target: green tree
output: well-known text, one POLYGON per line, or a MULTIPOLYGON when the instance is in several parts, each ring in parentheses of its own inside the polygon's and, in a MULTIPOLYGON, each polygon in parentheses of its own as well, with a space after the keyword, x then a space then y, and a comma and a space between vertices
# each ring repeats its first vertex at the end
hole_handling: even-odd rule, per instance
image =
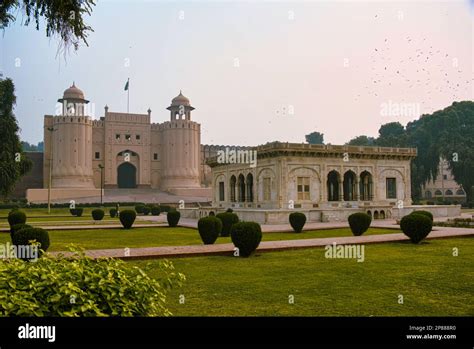
POLYGON ((310 144, 324 144, 324 134, 316 131, 305 136, 306 142, 308 142, 310 144))
POLYGON ((94 30, 84 22, 84 16, 92 14, 92 7, 95 6, 95 0, 33 0, 3 0, 0 4, 0 29, 4 29, 16 20, 16 15, 20 13, 24 25, 28 25, 32 22, 34 22, 36 29, 39 30, 41 20, 44 20, 46 27, 46 37, 59 36, 61 43, 59 47, 66 48, 73 46, 76 51, 79 47, 79 44, 82 42, 88 45, 87 40, 88 34, 94 30))
POLYGON ((14 187, 19 178, 30 170, 32 166, 31 161, 23 154, 22 147, 18 134, 19 129, 16 118, 13 113, 13 109, 16 99, 14 92, 14 85, 11 79, 0 80, 0 137, 1 141, 0 154, 0 195, 7 197, 14 187))
POLYGON ((361 135, 354 138, 347 142, 346 145, 363 146, 374 146, 375 144, 375 138, 373 137, 369 137, 365 135, 361 135))
POLYGON ((378 146, 387 147, 406 147, 407 141, 406 143, 405 128, 398 122, 393 122, 382 125, 379 130, 379 136, 376 140, 375 144, 378 146))

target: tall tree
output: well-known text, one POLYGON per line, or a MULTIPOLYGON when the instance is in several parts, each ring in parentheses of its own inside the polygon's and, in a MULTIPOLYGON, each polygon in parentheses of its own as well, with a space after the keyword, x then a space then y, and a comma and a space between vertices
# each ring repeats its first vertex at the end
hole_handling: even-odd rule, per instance
POLYGON ((324 144, 324 134, 316 131, 305 136, 306 142, 308 142, 310 144, 324 144))
POLYGON ((76 51, 82 41, 88 46, 87 40, 88 34, 94 30, 84 22, 85 15, 90 15, 96 0, 62 0, 58 1, 54 0, 2 0, 0 4, 0 29, 4 29, 14 22, 18 13, 24 18, 24 24, 28 25, 32 22, 34 22, 36 29, 39 30, 41 20, 45 20, 47 37, 59 36, 60 40, 59 49, 63 48, 68 49, 71 45, 76 51))
POLYGON ((398 122, 393 122, 382 125, 379 130, 379 136, 375 142, 377 146, 388 147, 405 147, 406 145, 405 128, 398 122))
POLYGON ((346 145, 363 146, 374 146, 375 144, 375 138, 373 137, 369 137, 365 135, 361 135, 354 138, 347 142, 346 145))
POLYGON ((13 113, 13 109, 16 99, 14 92, 14 85, 11 79, 0 80, 0 137, 1 141, 0 154, 0 195, 7 197, 14 187, 19 178, 30 170, 32 165, 31 161, 24 156, 22 148, 18 134, 19 129, 16 118, 13 113))

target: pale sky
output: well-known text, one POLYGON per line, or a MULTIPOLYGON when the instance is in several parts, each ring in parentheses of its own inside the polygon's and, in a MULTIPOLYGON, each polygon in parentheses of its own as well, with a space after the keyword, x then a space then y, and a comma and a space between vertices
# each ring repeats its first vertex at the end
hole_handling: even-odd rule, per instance
POLYGON ((111 111, 126 112, 127 100, 124 84, 130 77, 130 112, 143 113, 151 107, 153 123, 169 120, 169 112, 165 109, 181 88, 195 108, 191 118, 202 124, 202 144, 255 145, 273 141, 304 142, 304 135, 316 130, 324 133, 326 143, 341 144, 358 135, 376 136, 381 124, 399 120, 403 125, 421 114, 444 108, 454 101, 473 100, 473 4, 467 0, 441 2, 361 1, 192 1, 100 1, 87 21, 95 30, 89 37, 89 47, 84 46, 66 57, 56 56, 58 40, 45 38, 44 26, 37 32, 33 26, 23 27, 19 21, 0 36, 0 70, 4 76, 12 78, 16 86, 17 102, 15 113, 20 123, 22 139, 35 143, 42 140, 43 115, 55 113, 57 100, 73 80, 92 103, 95 118, 102 117, 106 103, 111 111))

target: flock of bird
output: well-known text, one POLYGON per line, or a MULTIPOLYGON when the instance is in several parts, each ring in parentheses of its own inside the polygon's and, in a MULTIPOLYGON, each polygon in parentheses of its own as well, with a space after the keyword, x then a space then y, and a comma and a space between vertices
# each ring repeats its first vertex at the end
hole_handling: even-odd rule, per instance
MULTIPOLYGON (((427 38, 416 39, 407 35, 400 44, 394 46, 406 53, 403 57, 398 54, 392 46, 389 39, 385 38, 382 44, 370 53, 370 60, 371 72, 370 79, 364 86, 365 92, 376 97, 383 95, 383 99, 389 99, 390 87, 397 87, 396 93, 398 94, 401 87, 406 97, 399 102, 413 101, 414 96, 421 102, 423 111, 430 111, 432 102, 442 95, 453 101, 466 98, 472 90, 472 78, 467 78, 459 66, 461 65, 457 58, 431 44, 427 38)), ((355 100, 359 100, 362 93, 358 93, 355 100)))

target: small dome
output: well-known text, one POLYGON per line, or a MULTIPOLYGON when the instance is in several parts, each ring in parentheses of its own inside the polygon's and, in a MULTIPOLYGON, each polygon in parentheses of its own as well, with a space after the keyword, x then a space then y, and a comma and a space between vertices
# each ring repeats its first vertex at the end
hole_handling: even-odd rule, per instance
POLYGON ((76 87, 74 83, 73 84, 73 85, 64 91, 63 98, 64 99, 68 100, 69 99, 78 99, 85 100, 85 97, 83 91, 76 87))
POLYGON ((182 94, 181 90, 179 94, 179 95, 172 99, 171 106, 179 106, 181 105, 186 106, 190 106, 190 100, 182 94))

